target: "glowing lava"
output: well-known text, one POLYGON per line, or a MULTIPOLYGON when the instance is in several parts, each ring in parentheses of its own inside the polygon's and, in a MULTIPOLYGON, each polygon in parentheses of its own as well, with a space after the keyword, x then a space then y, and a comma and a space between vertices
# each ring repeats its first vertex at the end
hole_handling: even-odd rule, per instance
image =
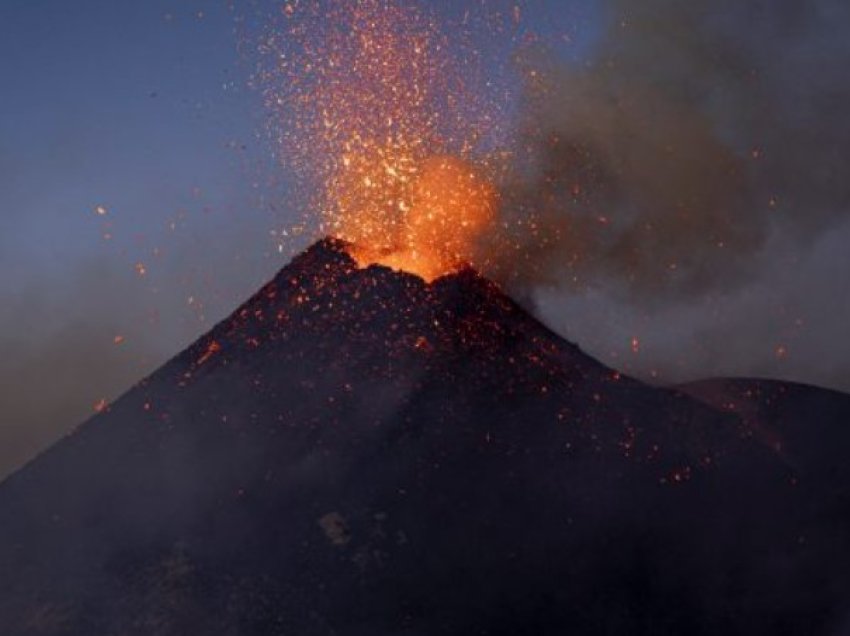
POLYGON ((269 102, 279 115, 283 158, 302 183, 319 191, 308 198, 309 210, 321 209, 320 231, 350 243, 352 255, 362 266, 378 263, 417 274, 429 280, 475 262, 478 241, 495 218, 497 199, 485 161, 474 156, 479 139, 497 126, 497 118, 479 90, 468 90, 472 53, 442 35, 432 15, 410 3, 391 0, 360 0, 351 3, 312 1, 285 5, 286 37, 270 37, 265 45, 275 60, 275 71, 263 79, 269 102))
POLYGON ((357 242, 352 249, 352 256, 362 265, 380 263, 393 268, 414 273, 429 281, 442 275, 448 274, 473 261, 476 241, 495 218, 496 190, 468 163, 451 156, 426 158, 411 182, 408 194, 410 203, 404 206, 403 231, 389 250, 381 251, 370 248, 368 242, 357 242))

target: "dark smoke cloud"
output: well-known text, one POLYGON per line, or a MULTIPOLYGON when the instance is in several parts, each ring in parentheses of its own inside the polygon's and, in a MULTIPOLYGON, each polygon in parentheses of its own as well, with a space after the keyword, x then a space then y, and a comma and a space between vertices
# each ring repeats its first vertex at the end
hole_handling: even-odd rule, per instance
POLYGON ((824 232, 804 253, 788 244, 798 239, 774 237, 754 260, 751 277, 733 290, 714 289, 684 302, 661 302, 651 299, 642 304, 634 296, 615 297, 601 286, 580 294, 551 288, 535 296, 540 316, 551 326, 605 362, 628 373, 659 382, 679 382, 721 376, 770 377, 850 390, 850 338, 846 335, 850 317, 850 298, 843 272, 850 271, 850 218, 840 226, 824 232), (639 338, 639 352, 632 350, 632 338, 639 338))
POLYGON ((522 50, 517 59, 527 86, 516 165, 504 191, 504 213, 514 231, 499 272, 520 294, 539 285, 583 287, 596 286, 638 297, 641 303, 680 300, 717 289, 734 289, 758 274, 755 256, 767 249, 774 234, 789 238, 782 249, 804 250, 818 236, 847 217, 850 201, 850 83, 846 79, 850 50, 846 35, 850 22, 850 5, 835 0, 723 1, 621 0, 607 4, 605 29, 589 63, 566 63, 539 47, 522 50))

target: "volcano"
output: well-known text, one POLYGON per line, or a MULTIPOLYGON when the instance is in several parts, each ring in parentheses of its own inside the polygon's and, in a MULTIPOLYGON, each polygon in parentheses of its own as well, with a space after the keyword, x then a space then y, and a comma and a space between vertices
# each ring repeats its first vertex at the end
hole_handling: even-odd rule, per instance
POLYGON ((325 239, 304 252, 226 320, 0 486, 0 633, 17 636, 299 635, 304 636, 646 634, 841 634, 850 631, 850 397, 809 387, 752 381, 714 380, 671 389, 650 386, 609 369, 545 328, 492 283, 468 269, 431 282, 380 266, 358 267, 341 243, 325 239))

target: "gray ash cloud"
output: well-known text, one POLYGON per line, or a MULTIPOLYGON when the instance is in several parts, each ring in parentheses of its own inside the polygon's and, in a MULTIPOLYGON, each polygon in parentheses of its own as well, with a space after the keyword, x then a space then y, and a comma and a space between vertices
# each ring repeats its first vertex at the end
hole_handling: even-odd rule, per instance
POLYGON ((850 150, 850 85, 844 77, 850 58, 846 30, 850 23, 850 8, 834 0, 765 2, 678 2, 655 0, 648 2, 611 1, 604 10, 606 27, 588 62, 567 64, 540 47, 521 50, 518 62, 527 83, 516 168, 505 189, 505 216, 521 221, 501 274, 519 288, 541 284, 604 285, 661 301, 686 297, 716 288, 733 289, 758 275, 755 256, 780 234, 786 249, 809 250, 816 238, 840 224, 850 208, 850 150), (537 229, 528 232, 527 219, 534 219, 537 229))

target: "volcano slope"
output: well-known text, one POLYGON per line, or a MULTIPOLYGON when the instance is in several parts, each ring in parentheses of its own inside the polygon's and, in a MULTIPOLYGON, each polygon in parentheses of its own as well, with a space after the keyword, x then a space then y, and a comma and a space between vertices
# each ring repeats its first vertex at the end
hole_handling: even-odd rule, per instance
POLYGON ((339 243, 324 240, 303 253, 227 320, 0 486, 0 633, 18 636, 326 635, 795 634, 846 633, 850 584, 850 478, 843 468, 827 479, 817 457, 846 457, 849 398, 836 395, 829 424, 798 408, 782 428, 807 460, 800 466, 789 460, 796 449, 768 443, 761 428, 690 389, 661 389, 621 376, 548 331, 487 281, 469 270, 425 284, 421 279, 379 267, 358 269, 339 243))

